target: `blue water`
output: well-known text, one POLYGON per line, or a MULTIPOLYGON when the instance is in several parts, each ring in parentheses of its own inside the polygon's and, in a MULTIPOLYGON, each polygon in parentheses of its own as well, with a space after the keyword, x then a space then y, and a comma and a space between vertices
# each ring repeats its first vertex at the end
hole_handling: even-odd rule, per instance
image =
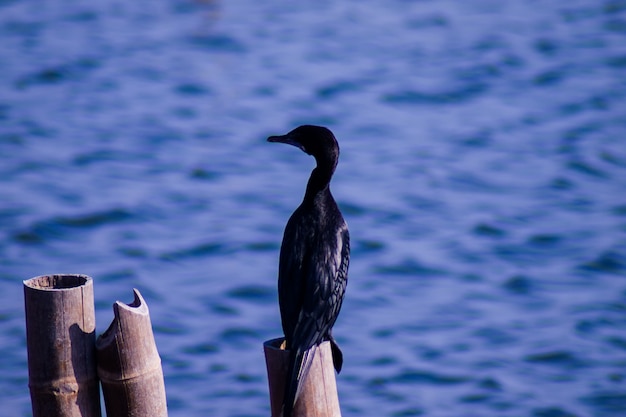
POLYGON ((98 334, 110 324, 114 300, 132 302, 132 287, 139 288, 148 303, 165 374, 170 416, 269 416, 269 404, 261 342, 281 335, 275 288, 279 245, 287 218, 300 201, 313 160, 296 149, 264 142, 304 122, 330 126, 340 141, 342 155, 332 188, 350 226, 353 248, 347 296, 335 332, 345 354, 344 372, 337 377, 343 416, 514 417, 626 416, 626 2, 622 0, 320 1, 207 1, 100 2, 0 0, 0 400, 3 416, 30 416, 21 281, 41 274, 80 273, 94 277, 98 334))

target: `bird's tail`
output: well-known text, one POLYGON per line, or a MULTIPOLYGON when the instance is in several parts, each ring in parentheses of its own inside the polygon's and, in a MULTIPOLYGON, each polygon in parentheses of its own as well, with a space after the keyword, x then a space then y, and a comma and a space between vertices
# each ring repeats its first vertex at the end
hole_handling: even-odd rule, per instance
POLYGON ((343 363, 343 356, 342 352, 337 343, 330 333, 328 338, 331 344, 332 358, 334 367, 337 373, 340 373, 343 363))
POLYGON ((290 358, 288 371, 287 375, 289 379, 288 382, 285 386, 285 393, 283 403, 283 413, 282 417, 291 417, 292 412, 300 392, 302 385, 305 380, 314 359, 318 346, 315 345, 303 352, 301 348, 295 350, 290 352, 290 358))

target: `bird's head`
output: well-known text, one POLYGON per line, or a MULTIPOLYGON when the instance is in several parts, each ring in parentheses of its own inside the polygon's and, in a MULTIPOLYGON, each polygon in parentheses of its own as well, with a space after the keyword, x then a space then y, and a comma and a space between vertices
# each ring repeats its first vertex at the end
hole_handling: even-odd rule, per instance
POLYGON ((321 163, 330 164, 334 167, 336 165, 339 155, 339 147, 336 139, 332 132, 327 128, 319 126, 309 125, 303 125, 294 129, 285 135, 268 137, 268 142, 276 142, 289 144, 297 147, 306 153, 315 157, 318 165, 321 163))

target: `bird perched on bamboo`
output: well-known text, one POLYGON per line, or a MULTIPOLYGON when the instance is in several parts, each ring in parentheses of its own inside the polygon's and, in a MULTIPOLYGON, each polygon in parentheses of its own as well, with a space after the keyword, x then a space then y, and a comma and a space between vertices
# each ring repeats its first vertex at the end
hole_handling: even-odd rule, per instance
POLYGON ((336 138, 330 130, 319 126, 305 125, 296 128, 285 135, 268 137, 268 141, 293 145, 315 158, 316 165, 309 178, 303 201, 291 216, 286 225, 280 252, 278 283, 279 303, 283 330, 285 335, 286 347, 289 351, 289 363, 283 407, 283 417, 290 417, 302 383, 311 365, 317 346, 325 340, 330 340, 335 370, 340 373, 343 362, 343 355, 332 335, 332 329, 341 308, 346 287, 350 252, 350 240, 347 225, 329 189, 329 185, 338 162, 339 148, 336 138))

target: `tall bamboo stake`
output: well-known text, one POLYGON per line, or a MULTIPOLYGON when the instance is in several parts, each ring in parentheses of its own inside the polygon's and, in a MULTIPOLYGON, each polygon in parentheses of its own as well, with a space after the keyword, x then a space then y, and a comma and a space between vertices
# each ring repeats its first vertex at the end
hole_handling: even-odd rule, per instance
POLYGON ((96 346, 98 357, 98 373, 102 384, 107 417, 167 417, 166 397, 162 369, 151 326, 148 307, 138 290, 134 289, 134 302, 128 305, 118 302, 113 305, 114 319, 108 329, 97 339, 96 346))
MULTIPOLYGON (((292 413, 293 417, 341 417, 330 343, 326 341, 311 349, 316 349, 315 356, 312 364, 304 381, 292 413)), ((271 417, 280 417, 282 413, 283 400, 288 369, 289 351, 281 348, 283 337, 266 341, 264 347, 268 377, 270 395, 271 417)))
POLYGON ((101 413, 95 355, 95 316, 92 278, 85 275, 46 275, 23 281, 24 287, 29 379, 33 417, 100 417, 101 413))

